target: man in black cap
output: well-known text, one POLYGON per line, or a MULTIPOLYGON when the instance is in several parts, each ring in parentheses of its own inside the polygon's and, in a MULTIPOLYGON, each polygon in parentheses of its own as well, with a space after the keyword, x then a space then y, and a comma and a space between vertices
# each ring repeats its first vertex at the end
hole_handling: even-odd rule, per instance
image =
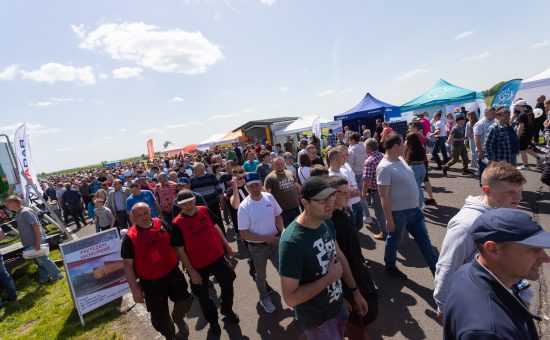
POLYGON ((343 303, 343 293, 340 278, 343 278, 353 297, 353 302, 359 316, 365 316, 368 311, 368 305, 358 289, 345 256, 336 243, 336 234, 331 219, 336 189, 331 188, 327 180, 320 177, 311 177, 304 182, 301 193, 301 202, 304 206, 304 211, 290 224, 282 235, 279 244, 279 273, 281 277, 282 294, 287 305, 294 308, 296 318, 309 339, 344 339, 344 329, 348 316, 347 306, 343 303))
POLYGON ((478 218, 471 227, 470 233, 476 244, 479 254, 472 262, 461 267, 453 276, 444 312, 444 339, 539 339, 534 320, 541 320, 538 316, 531 314, 528 308, 519 297, 522 290, 529 286, 523 279, 539 280, 541 264, 550 262, 550 258, 544 249, 550 248, 550 232, 546 232, 526 213, 517 209, 497 208, 489 211, 478 218))

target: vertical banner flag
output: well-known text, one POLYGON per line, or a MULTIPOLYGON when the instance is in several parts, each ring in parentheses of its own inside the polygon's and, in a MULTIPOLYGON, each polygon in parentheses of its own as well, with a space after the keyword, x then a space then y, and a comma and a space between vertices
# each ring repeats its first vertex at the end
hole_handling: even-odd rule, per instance
POLYGON ((149 160, 152 161, 153 161, 155 157, 154 154, 153 140, 151 139, 150 138, 147 142, 147 147, 149 160))
MULTIPOLYGON (((36 170, 33 164, 31 155, 31 151, 28 137, 26 133, 26 125, 22 124, 16 131, 14 137, 14 145, 15 155, 18 167, 20 181, 23 189, 27 183, 25 177, 21 172, 25 173, 28 179, 28 184, 36 184, 37 191, 41 194, 43 193, 42 189, 39 184, 37 177, 36 170)), ((25 195, 25 190, 22 190, 23 195, 25 195)))
POLYGON ((513 79, 508 81, 502 85, 494 96, 490 107, 496 107, 501 106, 510 107, 515 96, 518 90, 521 83, 522 79, 513 79))

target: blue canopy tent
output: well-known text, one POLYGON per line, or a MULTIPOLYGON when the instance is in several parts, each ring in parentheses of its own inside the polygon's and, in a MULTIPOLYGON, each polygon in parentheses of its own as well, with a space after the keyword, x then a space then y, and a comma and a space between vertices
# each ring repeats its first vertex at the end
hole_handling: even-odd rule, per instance
POLYGON ((451 111, 457 107, 465 106, 467 111, 475 111, 485 109, 484 95, 480 92, 459 87, 448 82, 440 78, 429 91, 405 104, 401 105, 402 118, 407 120, 411 119, 413 115, 423 111, 427 111, 431 118, 437 110, 442 110, 444 114, 451 111))
POLYGON ((400 109, 399 107, 386 103, 375 98, 368 92, 361 101, 361 102, 351 109, 341 114, 334 116, 335 121, 342 120, 342 126, 349 126, 354 131, 361 131, 361 125, 365 125, 372 131, 374 130, 376 123, 375 124, 376 119, 381 119, 386 121, 390 121, 401 116, 400 109))

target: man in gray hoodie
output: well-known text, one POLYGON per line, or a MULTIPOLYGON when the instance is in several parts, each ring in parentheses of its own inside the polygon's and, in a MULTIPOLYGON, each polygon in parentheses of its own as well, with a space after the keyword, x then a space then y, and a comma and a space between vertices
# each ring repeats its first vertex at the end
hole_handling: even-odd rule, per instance
POLYGON ((523 186, 526 181, 520 171, 508 163, 504 162, 493 162, 486 167, 481 178, 483 196, 468 196, 463 207, 448 223, 446 235, 444 239, 438 261, 436 265, 434 298, 438 308, 438 317, 442 318, 449 285, 453 275, 463 264, 471 262, 476 253, 476 245, 467 230, 479 216, 493 208, 501 207, 508 208, 517 208, 521 200, 523 186))

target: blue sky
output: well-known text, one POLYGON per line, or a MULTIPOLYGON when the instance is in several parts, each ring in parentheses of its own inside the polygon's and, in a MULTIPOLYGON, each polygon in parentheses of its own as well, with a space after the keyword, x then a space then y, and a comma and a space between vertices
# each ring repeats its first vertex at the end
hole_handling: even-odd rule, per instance
POLYGON ((550 67, 550 28, 547 18, 550 11, 550 1, 468 1, 455 2, 429 1, 215 0, 161 1, 97 1, 3 1, 0 5, 0 120, 0 132, 12 136, 18 122, 27 122, 37 171, 43 172, 97 163, 146 153, 146 139, 153 138, 157 151, 167 139, 178 146, 199 142, 216 133, 223 133, 252 119, 316 114, 330 118, 354 106, 367 91, 383 101, 400 105, 422 94, 440 77, 462 87, 483 90, 502 80, 531 77, 550 67))

